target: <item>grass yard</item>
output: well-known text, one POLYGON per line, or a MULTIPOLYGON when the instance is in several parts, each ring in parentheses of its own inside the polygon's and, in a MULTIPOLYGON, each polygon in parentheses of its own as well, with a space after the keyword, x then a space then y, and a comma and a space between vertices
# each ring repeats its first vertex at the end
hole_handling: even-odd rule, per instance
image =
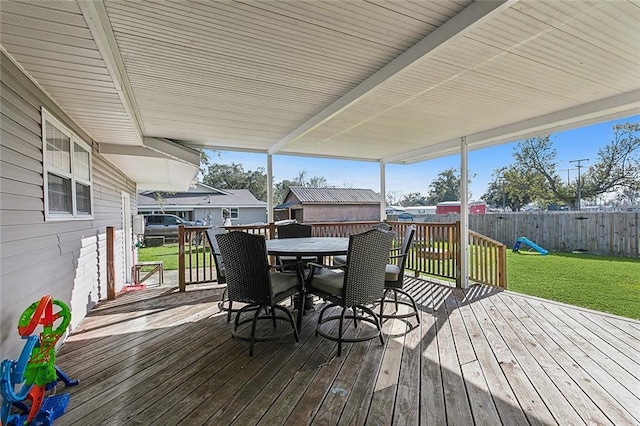
MULTIPOLYGON (((138 257, 139 261, 162 261, 164 262, 163 266, 164 270, 178 270, 178 243, 173 244, 166 244, 162 246, 154 247, 148 247, 140 248, 138 252, 138 257)), ((202 246, 199 246, 199 250, 202 251, 202 246)), ((195 256, 192 261, 195 265, 195 256)))
POLYGON ((542 256, 534 252, 513 253, 509 250, 507 254, 507 288, 512 291, 600 311, 636 319, 640 319, 640 260, 567 253, 556 253, 542 256))

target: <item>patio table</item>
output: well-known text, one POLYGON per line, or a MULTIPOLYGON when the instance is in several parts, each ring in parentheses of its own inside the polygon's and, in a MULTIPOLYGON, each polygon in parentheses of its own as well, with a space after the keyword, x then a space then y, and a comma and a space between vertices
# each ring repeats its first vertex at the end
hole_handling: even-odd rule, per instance
MULTIPOLYGON (((348 253, 349 238, 335 237, 302 237, 298 238, 289 238, 266 240, 267 254, 275 256, 295 256, 299 261, 304 257, 316 257, 318 263, 323 263, 323 258, 327 256, 344 255, 348 253)), ((313 305, 313 296, 307 296, 303 311, 307 308, 308 305, 313 305)), ((303 285, 307 285, 311 279, 310 273, 304 277, 303 285)), ((301 320, 302 316, 298 314, 298 327, 301 328, 301 320)))

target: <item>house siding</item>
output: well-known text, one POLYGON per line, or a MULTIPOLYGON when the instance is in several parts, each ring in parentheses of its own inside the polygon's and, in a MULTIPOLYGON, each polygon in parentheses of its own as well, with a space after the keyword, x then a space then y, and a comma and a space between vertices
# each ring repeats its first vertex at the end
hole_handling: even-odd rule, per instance
POLYGON ((71 329, 75 328, 97 302, 106 297, 106 226, 116 227, 116 289, 122 288, 131 274, 124 271, 125 254, 122 224, 122 191, 131 194, 131 211, 136 211, 135 184, 97 153, 97 144, 85 133, 4 54, 0 52, 1 73, 0 112, 1 125, 0 158, 0 357, 14 359, 20 355, 24 342, 17 334, 17 321, 25 309, 46 294, 69 304, 72 314, 71 329), (93 201, 94 211, 93 220, 45 222, 44 213, 43 163, 41 132, 41 110, 44 107, 93 148, 93 201))

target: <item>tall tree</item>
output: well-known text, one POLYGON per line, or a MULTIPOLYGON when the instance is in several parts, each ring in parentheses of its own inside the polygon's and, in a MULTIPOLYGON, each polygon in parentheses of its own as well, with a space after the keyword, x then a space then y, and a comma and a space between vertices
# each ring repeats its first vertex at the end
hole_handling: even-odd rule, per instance
POLYGON ((638 190, 640 186, 640 138, 637 134, 640 130, 640 123, 626 123, 614 126, 614 138, 606 146, 600 149, 594 163, 582 174, 580 182, 576 181, 564 183, 558 173, 557 153, 549 136, 534 138, 519 143, 514 154, 517 168, 529 172, 536 172, 542 176, 550 193, 546 198, 563 202, 576 207, 578 198, 578 183, 580 187, 580 192, 583 199, 593 199, 600 195, 607 193, 638 190))
POLYGON ((510 166, 497 169, 493 172, 494 179, 489 185, 487 193, 480 198, 493 207, 507 207, 516 212, 526 205, 536 201, 541 201, 545 199, 548 192, 544 178, 540 173, 530 170, 519 168, 515 165, 510 166))
POLYGON ((427 197, 417 192, 413 192, 415 193, 410 193, 404 196, 400 201, 400 205, 405 207, 416 206, 421 206, 428 205, 427 197))
POLYGON ((266 187, 267 179, 265 169, 260 167, 255 170, 245 171, 242 165, 237 163, 227 164, 220 164, 214 163, 208 165, 206 173, 203 176, 203 183, 221 189, 248 189, 258 200, 266 201, 267 189, 266 187))
MULTIPOLYGON (((461 178, 456 168, 449 168, 439 173, 437 177, 431 182, 427 200, 427 204, 434 205, 440 202, 449 201, 456 201, 460 200, 460 182, 461 178)), ((469 176, 469 183, 470 181, 473 176, 469 176)))

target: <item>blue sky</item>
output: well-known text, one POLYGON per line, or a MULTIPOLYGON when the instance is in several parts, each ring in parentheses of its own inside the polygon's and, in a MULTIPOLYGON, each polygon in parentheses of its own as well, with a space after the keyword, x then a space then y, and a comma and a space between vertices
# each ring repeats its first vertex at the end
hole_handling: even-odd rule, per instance
MULTIPOLYGON (((336 160, 282 155, 274 155, 273 160, 274 182, 297 177, 300 171, 305 170, 308 177, 319 176, 326 178, 330 185, 340 187, 369 188, 379 193, 379 164, 374 162, 364 162, 344 160, 336 160)), ((575 164, 570 164, 569 160, 589 158, 588 162, 582 163, 587 167, 596 161, 598 149, 609 143, 613 137, 613 126, 620 123, 640 121, 640 116, 634 116, 617 120, 552 134, 551 137, 558 154, 559 169, 575 169, 575 164)), ((387 193, 394 191, 398 194, 417 192, 427 195, 429 191, 429 186, 439 173, 449 168, 460 168, 460 155, 455 155, 408 165, 387 164, 386 169, 386 187, 387 193)), ((485 192, 495 169, 511 164, 516 143, 511 143, 469 152, 468 166, 470 175, 475 175, 470 186, 473 200, 479 199, 485 192)), ((226 164, 241 163, 246 171, 260 167, 266 168, 266 154, 246 153, 230 151, 220 151, 218 156, 209 152, 212 161, 226 164)), ((577 170, 571 170, 569 173, 571 181, 577 178, 577 170)), ((562 171, 560 175, 566 178, 567 171, 562 171)))

